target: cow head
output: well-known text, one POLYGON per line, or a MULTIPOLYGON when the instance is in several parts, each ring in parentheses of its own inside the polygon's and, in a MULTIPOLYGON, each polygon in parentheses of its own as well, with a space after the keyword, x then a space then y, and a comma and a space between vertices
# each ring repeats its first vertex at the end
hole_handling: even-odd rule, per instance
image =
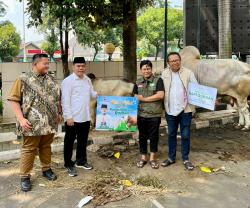
POLYGON ((88 73, 87 75, 91 80, 92 81, 96 79, 96 76, 92 73, 88 73))

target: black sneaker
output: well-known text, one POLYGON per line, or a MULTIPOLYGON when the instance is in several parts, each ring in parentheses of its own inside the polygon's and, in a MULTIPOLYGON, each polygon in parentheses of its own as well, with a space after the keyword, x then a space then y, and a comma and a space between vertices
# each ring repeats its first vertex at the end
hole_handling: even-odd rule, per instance
POLYGON ((88 170, 94 169, 92 168, 94 167, 86 162, 84 163, 76 163, 76 165, 75 166, 79 168, 82 168, 88 170))
POLYGON ((57 178, 57 177, 54 172, 50 169, 49 169, 45 171, 43 171, 43 176, 49 180, 51 181, 55 181, 57 178))
POLYGON ((73 177, 77 176, 77 172, 75 168, 75 166, 69 166, 71 167, 66 167, 67 171, 68 171, 68 175, 72 177, 73 177))
POLYGON ((30 178, 28 177, 21 177, 21 190, 25 192, 27 192, 31 190, 31 185, 30 178))

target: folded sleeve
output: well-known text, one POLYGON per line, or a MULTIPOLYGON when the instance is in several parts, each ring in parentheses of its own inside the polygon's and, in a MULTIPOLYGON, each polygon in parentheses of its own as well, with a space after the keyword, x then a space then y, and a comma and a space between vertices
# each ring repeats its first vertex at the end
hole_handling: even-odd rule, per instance
POLYGON ((8 95, 7 100, 12 101, 14 101, 21 102, 22 96, 21 87, 22 89, 22 81, 20 79, 16 79, 12 86, 12 87, 8 95))
POLYGON ((164 84, 162 78, 159 78, 156 85, 156 91, 165 91, 164 84))
POLYGON ((133 89, 133 93, 132 91, 133 95, 137 95, 138 93, 138 88, 137 84, 134 84, 133 89))

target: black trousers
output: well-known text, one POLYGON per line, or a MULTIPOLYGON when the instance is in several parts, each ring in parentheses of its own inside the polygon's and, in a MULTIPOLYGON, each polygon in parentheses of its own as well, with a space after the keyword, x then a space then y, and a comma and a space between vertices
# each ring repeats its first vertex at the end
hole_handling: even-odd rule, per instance
POLYGON ((86 150, 90 125, 90 121, 79 123, 75 122, 73 126, 68 126, 66 122, 65 123, 65 129, 64 148, 64 166, 67 167, 74 165, 74 162, 72 161, 73 147, 75 139, 77 139, 76 158, 76 163, 81 164, 87 162, 87 155, 86 150))
POLYGON ((159 128, 161 120, 161 118, 159 117, 148 118, 142 117, 138 117, 137 123, 138 125, 139 135, 139 139, 140 153, 143 154, 147 154, 147 141, 149 138, 150 142, 150 152, 155 153, 158 151, 159 132, 159 128))

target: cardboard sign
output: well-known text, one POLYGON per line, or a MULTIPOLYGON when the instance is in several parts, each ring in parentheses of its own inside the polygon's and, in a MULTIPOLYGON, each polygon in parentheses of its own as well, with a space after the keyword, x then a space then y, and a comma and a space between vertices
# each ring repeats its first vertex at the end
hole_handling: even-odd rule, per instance
POLYGON ((217 89, 215 88, 205 86, 190 82, 188 86, 188 103, 201 107, 211 110, 214 110, 217 93, 217 89))

